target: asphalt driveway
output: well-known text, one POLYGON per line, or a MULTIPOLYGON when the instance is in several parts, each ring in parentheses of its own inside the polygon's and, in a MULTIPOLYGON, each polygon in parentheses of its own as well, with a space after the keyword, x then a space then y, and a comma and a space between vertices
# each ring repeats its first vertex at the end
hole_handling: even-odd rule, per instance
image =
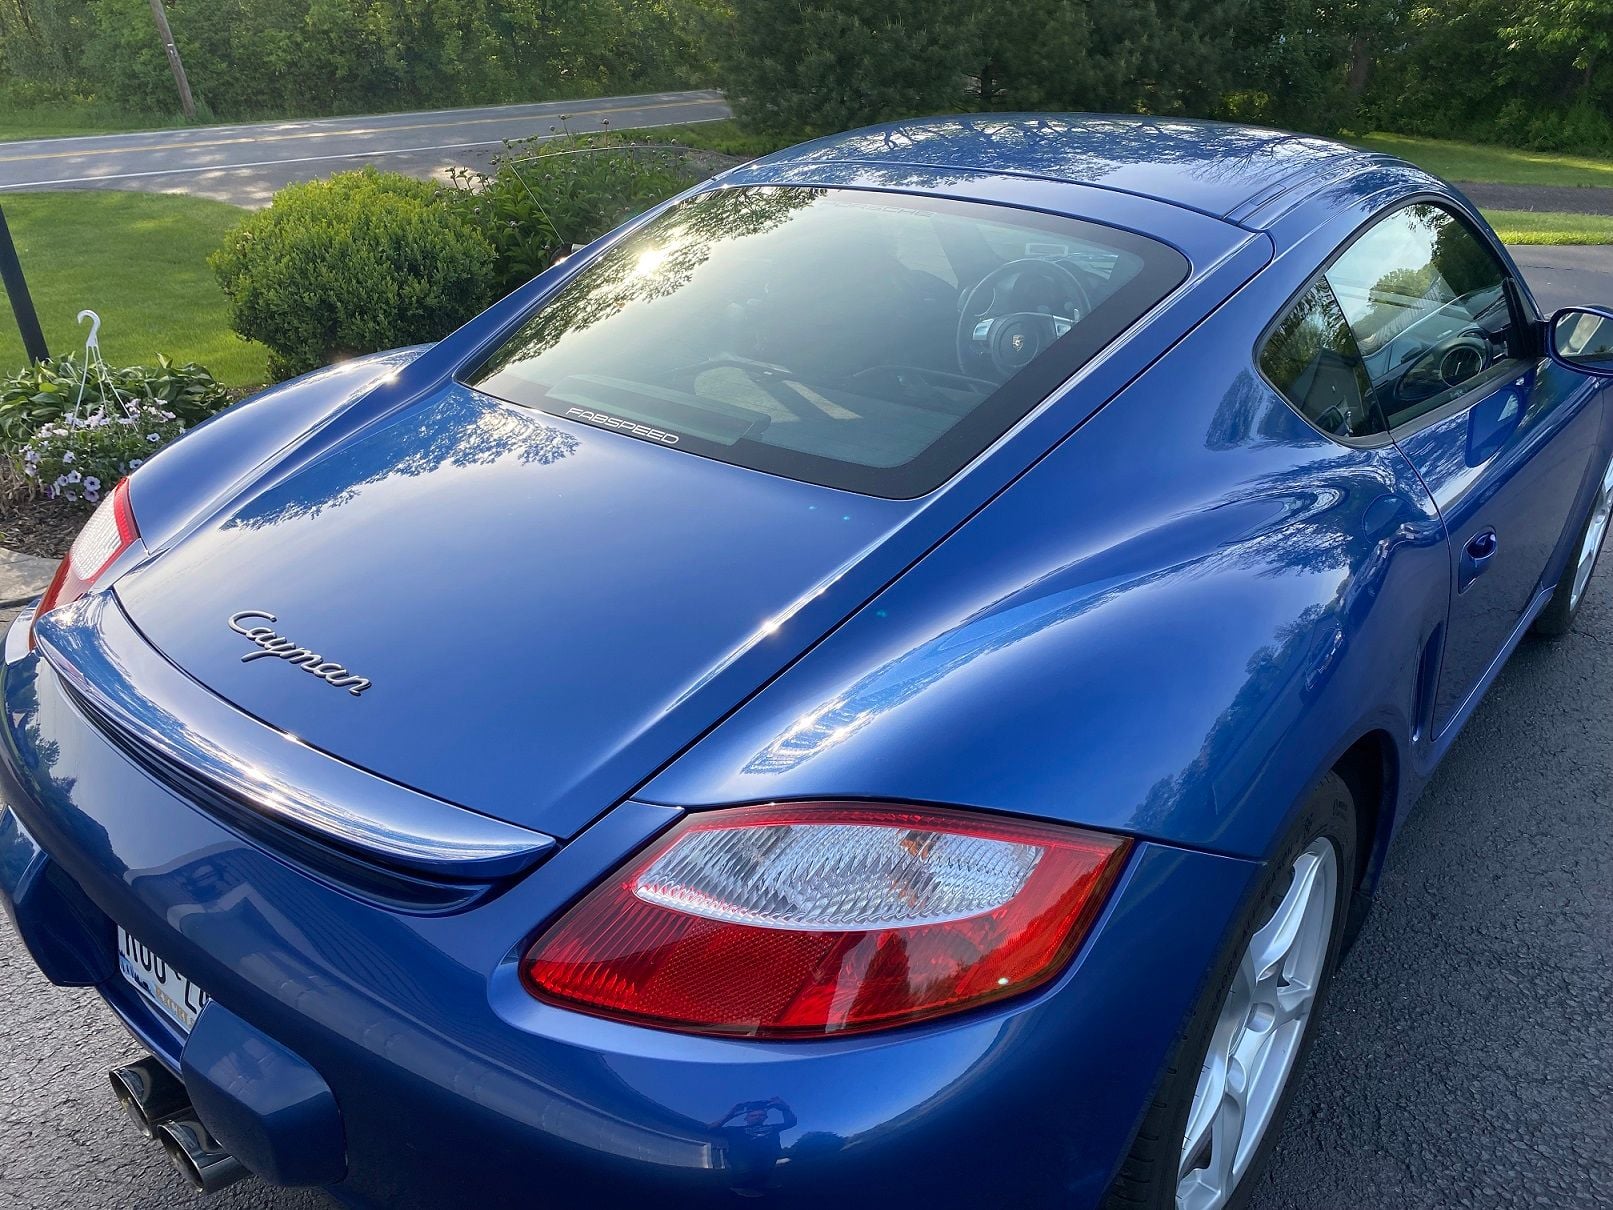
POLYGON ((1541 307, 1547 313, 1569 305, 1591 304, 1613 307, 1613 245, 1585 246, 1515 246, 1509 249, 1541 307))

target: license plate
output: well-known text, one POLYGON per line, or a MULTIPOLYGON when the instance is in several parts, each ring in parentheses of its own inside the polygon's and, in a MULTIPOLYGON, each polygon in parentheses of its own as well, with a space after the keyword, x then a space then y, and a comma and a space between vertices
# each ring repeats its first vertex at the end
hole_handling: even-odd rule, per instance
POLYGON ((118 926, 118 956, 120 972, 148 1001, 187 1034, 193 1029, 198 1015, 211 997, 143 943, 118 926))

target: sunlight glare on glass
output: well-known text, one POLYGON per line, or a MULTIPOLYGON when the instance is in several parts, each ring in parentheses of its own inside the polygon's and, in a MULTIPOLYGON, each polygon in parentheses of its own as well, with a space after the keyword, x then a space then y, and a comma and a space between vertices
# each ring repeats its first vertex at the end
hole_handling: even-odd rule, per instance
POLYGON ((658 246, 647 249, 639 255, 635 268, 635 274, 639 276, 649 276, 654 274, 667 259, 671 251, 669 247, 658 246))

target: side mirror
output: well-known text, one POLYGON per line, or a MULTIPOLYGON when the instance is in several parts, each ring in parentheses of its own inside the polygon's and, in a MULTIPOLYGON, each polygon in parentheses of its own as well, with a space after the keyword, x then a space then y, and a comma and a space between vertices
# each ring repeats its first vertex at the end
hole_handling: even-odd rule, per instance
POLYGON ((1613 376, 1613 311, 1595 307, 1559 309, 1547 324, 1547 352, 1555 361, 1579 372, 1613 376))

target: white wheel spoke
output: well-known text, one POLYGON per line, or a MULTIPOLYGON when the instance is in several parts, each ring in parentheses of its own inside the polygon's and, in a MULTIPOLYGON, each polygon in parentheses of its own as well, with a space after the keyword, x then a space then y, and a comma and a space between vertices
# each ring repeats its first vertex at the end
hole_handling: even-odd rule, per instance
POLYGON ((1257 985, 1272 977, 1291 950, 1305 921, 1306 910, 1312 901, 1320 867, 1319 859, 1306 854, 1296 863, 1291 884, 1270 921, 1252 937, 1249 950, 1257 985))
POLYGON ((1613 512, 1613 464, 1610 464, 1602 485, 1602 489, 1587 525, 1585 536, 1577 556, 1570 598, 1570 609, 1577 606, 1588 584, 1609 526, 1610 516, 1613 512))
POLYGON ((1211 1169, 1216 1187, 1225 1195, 1229 1195, 1234 1186, 1235 1163, 1242 1143, 1245 1123, 1245 1094, 1247 1090, 1247 1077, 1240 1065, 1234 1064, 1230 1069, 1221 1101, 1214 1122, 1212 1137, 1211 1169))
POLYGON ((1216 1121, 1225 1089, 1226 1062, 1224 1058, 1212 1054, 1201 1076, 1199 1089, 1196 1093, 1185 1133, 1179 1178, 1186 1175, 1210 1138, 1212 1128, 1216 1121))
POLYGON ((1302 984, 1294 983, 1279 989, 1275 997, 1274 1028, 1295 1021, 1304 1021, 1308 1016, 1314 1003, 1315 993, 1313 988, 1302 984))

